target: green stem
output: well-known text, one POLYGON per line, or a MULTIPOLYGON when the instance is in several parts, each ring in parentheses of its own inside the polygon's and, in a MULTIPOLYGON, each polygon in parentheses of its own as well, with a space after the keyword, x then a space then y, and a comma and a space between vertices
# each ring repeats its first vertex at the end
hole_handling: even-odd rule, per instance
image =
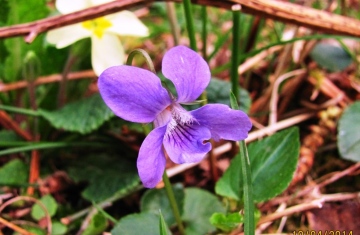
POLYGON ((191 0, 183 0, 184 11, 185 13, 186 25, 190 42, 190 46, 195 52, 197 49, 194 25, 192 14, 191 4, 191 0))
POLYGON ((21 152, 28 151, 43 149, 63 148, 64 147, 98 147, 113 146, 108 144, 89 142, 27 142, 22 145, 18 143, 11 144, 7 142, 0 142, 0 146, 6 146, 7 143, 9 147, 10 146, 19 146, 13 148, 2 150, 0 152, 0 156, 21 152))
POLYGON ((233 34, 232 52, 231 67, 231 71, 230 69, 231 77, 232 91, 235 96, 237 101, 239 100, 239 85, 238 76, 239 78, 238 71, 238 67, 240 51, 240 11, 236 10, 237 11, 233 11, 233 30, 232 28, 233 34))
POLYGON ((178 227, 180 234, 185 235, 185 231, 184 228, 178 207, 177 203, 175 199, 174 193, 172 187, 172 186, 165 170, 163 176, 163 181, 165 185, 165 189, 171 206, 175 219, 178 225, 178 227))
POLYGON ((202 52, 204 60, 207 61, 207 20, 207 8, 206 6, 202 6, 202 39, 202 44, 203 44, 202 48, 202 52))
POLYGON ((244 193, 243 197, 244 199, 244 231, 245 235, 255 235, 254 207, 253 194, 252 185, 251 170, 250 166, 250 162, 246 146, 245 141, 240 141, 239 144, 240 148, 241 168, 241 172, 242 178, 244 182, 244 189, 243 187, 244 193))
MULTIPOLYGON (((241 176, 243 180, 243 184, 244 212, 244 235, 255 235, 254 207, 252 181, 250 163, 246 146, 244 139, 243 141, 239 141, 240 152, 241 168, 241 176)), ((233 93, 230 93, 230 100, 232 109, 239 110, 239 105, 238 107, 237 101, 233 93)))
POLYGON ((32 116, 36 116, 34 117, 40 116, 40 113, 36 111, 22 108, 18 108, 16 107, 4 105, 0 105, 0 110, 3 110, 16 113, 32 116))

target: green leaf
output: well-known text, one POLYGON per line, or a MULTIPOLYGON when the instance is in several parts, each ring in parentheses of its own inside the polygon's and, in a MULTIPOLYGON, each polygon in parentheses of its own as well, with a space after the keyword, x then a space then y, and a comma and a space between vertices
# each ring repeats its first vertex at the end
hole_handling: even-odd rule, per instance
POLYGON ((222 213, 215 213, 211 216, 210 220, 211 224, 225 232, 229 232, 236 228, 241 223, 243 223, 243 216, 241 215, 237 212, 229 214, 226 215, 222 213))
POLYGON ((28 175, 28 166, 22 161, 18 159, 15 159, 10 161, 0 168, 0 185, 7 185, 7 186, 23 184, 27 183, 28 175))
MULTIPOLYGON (((159 213, 159 209, 161 209, 162 214, 168 226, 173 226, 176 222, 173 213, 169 200, 167 196, 165 188, 160 189, 151 189, 145 192, 141 199, 141 212, 151 212, 157 214, 159 213)), ((183 212, 183 208, 184 200, 185 196, 183 186, 180 184, 176 184, 172 186, 172 187, 176 201, 178 205, 180 214, 184 213, 183 212)))
MULTIPOLYGON (((300 145, 299 140, 299 132, 297 127, 293 127, 275 134, 271 136, 267 137, 262 140, 252 143, 248 147, 249 158, 250 157, 253 187, 253 196, 255 201, 260 202, 267 200, 276 196, 286 189, 291 181, 296 168, 298 158, 300 145)), ((238 200, 241 200, 243 193, 243 183, 240 175, 241 163, 239 153, 231 162, 230 166, 216 185, 215 190, 217 194, 238 200)))
POLYGON ((106 121, 110 119, 113 115, 112 111, 106 106, 99 94, 95 94, 95 95, 67 105, 61 109, 53 112, 43 110, 39 110, 40 115, 41 115, 51 123, 54 127, 65 130, 70 131, 78 132, 82 134, 86 134, 98 128, 106 121))
POLYGON ((360 161, 360 128, 359 124, 360 110, 360 102, 358 101, 351 105, 346 108, 339 121, 338 129, 337 144, 342 158, 353 161, 358 162, 360 161))
MULTIPOLYGON (((159 222, 159 215, 149 212, 144 212, 137 214, 133 214, 123 217, 115 226, 111 232, 112 235, 138 235, 142 234, 151 235, 159 235, 160 233, 159 222)), ((169 230, 167 234, 170 234, 169 230)))
POLYGON ((213 213, 218 212, 225 213, 225 209, 219 201, 216 196, 204 190, 196 188, 186 188, 185 191, 185 195, 184 212, 182 218, 186 225, 185 231, 187 235, 192 235, 207 234, 215 231, 216 229, 210 222, 209 220, 213 213))
MULTIPOLYGON (((49 194, 45 195, 40 199, 40 201, 45 207, 50 217, 54 216, 56 213, 58 206, 54 198, 49 194)), ((31 215, 34 219, 39 220, 46 216, 44 209, 37 203, 35 203, 32 208, 31 213, 31 215)))
POLYGON ((52 230, 51 234, 54 235, 64 235, 67 231, 67 226, 63 224, 58 221, 53 221, 52 224, 52 230))
POLYGON ((104 215, 101 213, 96 213, 91 219, 90 223, 87 227, 82 234, 83 235, 96 235, 100 234, 106 229, 108 224, 106 219, 104 215))
POLYGON ((159 210, 159 225, 160 235, 168 235, 168 230, 167 225, 161 212, 161 210, 159 210))
MULTIPOLYGON (((227 81, 219 80, 221 79, 212 78, 207 88, 206 89, 208 101, 208 103, 218 103, 225 104, 229 106, 230 106, 229 95, 230 90, 231 92, 231 83, 227 81)), ((240 109, 244 111, 244 112, 248 112, 251 104, 251 100, 249 95, 247 91, 239 87, 239 99, 240 109)))
POLYGON ((138 185, 139 179, 136 167, 136 163, 127 159, 127 156, 111 156, 103 154, 88 156, 82 160, 74 161, 72 165, 68 168, 69 176, 76 182, 85 181, 89 182, 87 188, 82 192, 82 196, 89 201, 100 202, 116 194, 125 194, 138 185))
POLYGON ((233 92, 231 90, 230 92, 230 105, 232 106, 230 106, 232 109, 239 110, 239 107, 235 96, 233 92))
POLYGON ((325 43, 318 43, 313 49, 310 54, 313 60, 321 66, 333 72, 336 71, 341 71, 343 70, 352 63, 352 59, 350 55, 341 47, 340 47, 325 43))

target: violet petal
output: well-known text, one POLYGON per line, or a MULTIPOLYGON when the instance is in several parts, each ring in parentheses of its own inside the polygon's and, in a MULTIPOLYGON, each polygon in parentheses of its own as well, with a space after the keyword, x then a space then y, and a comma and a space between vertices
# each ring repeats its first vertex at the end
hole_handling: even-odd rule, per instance
POLYGON ((140 148, 137 163, 138 172, 141 180, 144 186, 148 188, 152 188, 156 186, 158 182, 162 179, 162 176, 165 170, 166 160, 162 146, 163 142, 164 135, 166 131, 166 126, 156 128, 149 133, 143 142, 140 148))
POLYGON ((166 89, 162 87, 160 79, 154 74, 146 70, 140 68, 124 65, 107 68, 100 76, 98 82, 99 91, 103 99, 109 108, 118 116, 129 121, 143 123, 148 123, 153 121, 159 113, 161 113, 167 106, 171 104, 171 99, 166 89))
POLYGON ((212 137, 215 141, 222 139, 237 141, 247 138, 249 132, 252 126, 251 122, 248 116, 243 112, 239 110, 235 110, 231 109, 226 105, 220 104, 208 104, 198 109, 191 112, 191 113, 196 119, 200 125, 204 125, 210 130, 212 137))
POLYGON ((206 62, 202 57, 192 50, 184 46, 178 46, 169 50, 165 55, 162 62, 162 71, 164 76, 172 81, 177 91, 178 95, 177 102, 182 103, 191 102, 197 99, 207 86, 209 84, 211 76, 209 67, 206 62))
POLYGON ((211 148, 211 144, 209 142, 203 143, 211 138, 211 134, 208 128, 199 125, 187 124, 177 124, 175 128, 171 130, 167 130, 165 135, 163 144, 168 155, 172 161, 178 164, 187 163, 192 163, 201 161, 205 156, 207 152, 209 152, 211 148))

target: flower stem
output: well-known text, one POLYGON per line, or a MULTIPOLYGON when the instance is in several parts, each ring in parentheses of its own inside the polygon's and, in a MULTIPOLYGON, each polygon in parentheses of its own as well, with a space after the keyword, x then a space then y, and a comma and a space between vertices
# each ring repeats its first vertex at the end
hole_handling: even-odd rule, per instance
POLYGON ((183 0, 184 11, 185 13, 186 25, 190 42, 190 46, 195 52, 197 49, 194 25, 192 14, 191 4, 191 0, 183 0))
MULTIPOLYGON (((254 207, 252 181, 250 163, 246 146, 244 139, 243 141, 239 141, 241 165, 241 176, 243 180, 243 184, 244 212, 244 235, 255 235, 254 207)), ((239 107, 236 98, 232 92, 230 96, 231 107, 236 110, 239 110, 239 107)))
POLYGON ((232 31, 233 35, 232 52, 231 67, 231 77, 232 91, 236 98, 236 99, 238 103, 239 97, 239 89, 238 68, 240 49, 240 12, 239 10, 235 10, 234 12, 233 10, 233 27, 232 31))
POLYGON ((170 204, 176 221, 178 226, 179 231, 181 235, 185 235, 185 233, 184 226, 183 226, 180 214, 177 203, 176 202, 173 190, 170 181, 166 172, 165 170, 163 176, 163 180, 165 187, 165 188, 170 204))
POLYGON ((251 172, 250 163, 246 146, 245 141, 240 141, 239 144, 240 148, 241 168, 241 172, 244 183, 244 196, 243 194, 244 202, 244 231, 245 235, 254 235, 255 233, 254 209, 253 192, 252 187, 252 183, 251 172))

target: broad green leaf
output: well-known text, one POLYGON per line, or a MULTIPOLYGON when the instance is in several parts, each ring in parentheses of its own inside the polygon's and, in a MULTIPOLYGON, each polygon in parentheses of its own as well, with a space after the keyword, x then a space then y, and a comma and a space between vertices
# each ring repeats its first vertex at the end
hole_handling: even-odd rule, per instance
MULTIPOLYGON (((145 192, 141 199, 141 212, 151 212, 157 214, 159 213, 159 209, 161 209, 162 214, 168 226, 171 226, 176 223, 170 204, 169 200, 166 193, 166 191, 163 187, 162 189, 151 189, 145 192)), ((176 184, 172 186, 174 194, 179 210, 180 214, 184 213, 183 212, 184 197, 185 197, 183 186, 180 184, 176 184)))
MULTIPOLYGON (((57 210, 58 206, 54 198, 49 194, 45 195, 39 201, 45 206, 48 213, 50 217, 54 216, 57 210)), ((35 203, 32 208, 31 213, 31 215, 34 219, 39 220, 46 216, 46 214, 43 208, 37 203, 35 203)))
POLYGON ((27 183, 28 175, 28 166, 22 161, 18 159, 15 159, 10 161, 4 165, 0 168, 0 185, 7 185, 7 186, 23 184, 27 183))
POLYGON ((70 177, 76 182, 85 181, 89 183, 87 187, 82 193, 82 196, 89 201, 100 202, 116 194, 125 194, 138 185, 139 179, 135 162, 128 160, 128 156, 111 156, 103 154, 86 156, 84 159, 79 159, 72 164, 68 169, 70 177))
POLYGON ((212 214, 216 212, 225 213, 225 209, 216 196, 204 190, 196 188, 186 188, 185 191, 185 195, 184 212, 182 218, 186 226, 185 231, 187 235, 192 235, 207 234, 215 231, 216 229, 210 222, 209 220, 212 214))
POLYGON ((239 224, 243 222, 243 216, 241 215, 237 212, 233 213, 224 215, 223 213, 215 213, 211 216, 210 220, 211 224, 225 232, 229 232, 236 228, 239 224))
POLYGON ((53 221, 52 224, 52 230, 51 234, 54 235, 62 235, 66 234, 67 230, 67 226, 58 221, 53 221))
POLYGON ((341 47, 340 47, 325 43, 318 43, 313 49, 310 54, 313 60, 319 64, 321 66, 333 72, 335 71, 339 71, 343 70, 352 63, 352 59, 350 55, 341 47))
MULTIPOLYGON (((112 235, 138 235, 142 234, 151 235, 159 235, 160 233, 159 222, 159 215, 149 212, 144 212, 137 214, 133 214, 123 217, 115 226, 111 232, 112 235)), ((172 234, 169 232, 168 230, 168 234, 172 234)))
POLYGON ((102 213, 96 213, 91 219, 90 223, 87 227, 82 234, 83 235, 97 235, 102 233, 106 228, 108 224, 106 219, 102 213))
POLYGON ((360 161, 360 128, 359 124, 360 116, 360 102, 358 101, 351 105, 347 107, 347 108, 342 115, 339 121, 338 130, 337 142, 340 154, 341 154, 342 158, 353 161, 358 162, 360 161))
MULTIPOLYGON (((261 202, 274 197, 284 191, 291 181, 296 168, 299 152, 300 145, 299 140, 299 132, 297 127, 293 127, 275 134, 253 143, 248 146, 248 150, 252 175, 254 201, 261 202)), ((241 200, 241 196, 243 193, 243 183, 240 175, 241 163, 239 153, 231 162, 230 166, 216 185, 215 190, 217 194, 238 200, 241 200)))
POLYGON ((159 210, 159 225, 160 235, 168 235, 168 230, 167 225, 161 212, 161 210, 159 210))
POLYGON ((95 94, 95 95, 67 105, 61 109, 53 112, 43 110, 39 110, 39 113, 46 119, 55 127, 61 129, 78 132, 82 134, 86 134, 97 129, 106 121, 110 119, 113 115, 112 111, 106 106, 99 94, 95 94))

